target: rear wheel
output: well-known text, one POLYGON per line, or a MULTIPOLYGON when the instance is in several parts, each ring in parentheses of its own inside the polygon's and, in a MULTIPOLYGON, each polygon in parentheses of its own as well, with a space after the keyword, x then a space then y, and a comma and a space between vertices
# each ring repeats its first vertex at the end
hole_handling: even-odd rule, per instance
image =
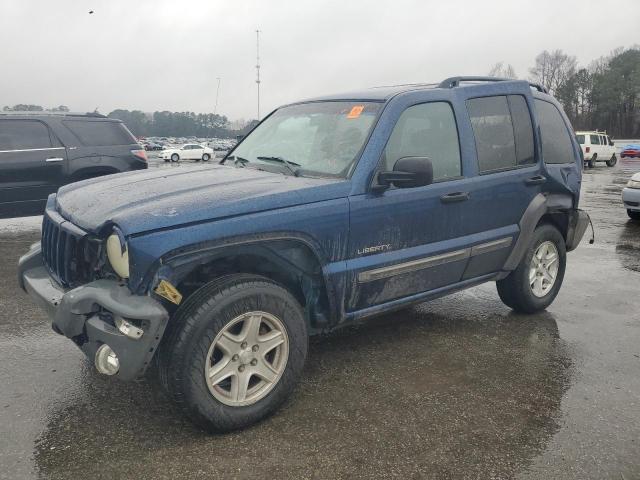
POLYGON ((257 422, 275 411, 291 393, 301 373, 307 354, 307 333, 303 310, 294 297, 284 288, 264 277, 244 275, 232 275, 206 285, 193 294, 179 309, 172 321, 174 326, 159 353, 160 374, 163 385, 192 421, 203 429, 220 432, 242 428, 257 422))
POLYGON ((591 168, 595 168, 596 163, 597 159, 597 155, 595 153, 591 158, 588 163, 590 169, 591 168))
POLYGON ((178 162, 180 159, 179 155, 174 153, 174 154, 171 155, 171 162, 178 162))
POLYGON ((628 208, 627 213, 628 215, 631 219, 636 220, 640 220, 640 211, 636 211, 630 210, 628 208))
POLYGON ((498 293, 503 302, 514 310, 525 313, 533 313, 543 310, 551 304, 559 291, 563 280, 566 264, 566 250, 564 238, 556 228, 548 224, 542 224, 534 231, 530 245, 517 268, 505 278, 496 282, 498 293))
POLYGON ((607 161, 606 164, 608 167, 612 167, 616 165, 617 161, 617 159, 616 154, 613 154, 610 160, 607 161))
POLYGON ((202 155, 202 160, 205 161, 205 162, 210 160, 210 155, 206 153, 202 155))

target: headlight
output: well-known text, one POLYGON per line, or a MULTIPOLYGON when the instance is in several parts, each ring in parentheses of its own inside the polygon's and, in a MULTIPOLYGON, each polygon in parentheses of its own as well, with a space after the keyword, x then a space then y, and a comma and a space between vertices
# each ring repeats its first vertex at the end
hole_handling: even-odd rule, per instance
POLYGON ((627 184, 627 187, 636 189, 640 189, 640 181, 634 180, 629 180, 627 184))
POLYGON ((111 266, 118 275, 123 278, 129 278, 129 266, 128 249, 126 244, 117 233, 113 233, 108 237, 106 245, 107 256, 111 266))

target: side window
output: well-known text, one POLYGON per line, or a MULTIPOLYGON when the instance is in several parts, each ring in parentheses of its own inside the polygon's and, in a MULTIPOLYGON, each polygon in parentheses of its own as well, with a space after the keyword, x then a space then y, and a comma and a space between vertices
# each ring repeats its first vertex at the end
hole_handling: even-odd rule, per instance
MULTIPOLYGON (((548 102, 536 99, 536 104, 542 139, 542 151, 545 163, 552 164, 571 163, 576 161, 570 135, 566 125, 558 109, 552 104, 548 102)), ((597 140, 597 135, 591 135, 591 141, 593 144, 594 136, 597 140)))
POLYGON ((608 142, 605 136, 600 136, 601 145, 608 145, 608 142))
POLYGON ((137 141, 121 122, 103 121, 67 120, 62 122, 78 139, 84 146, 99 146, 128 145, 137 143, 137 141))
POLYGON ((452 108, 447 102, 433 102, 413 106, 406 109, 401 115, 396 124, 383 153, 383 161, 385 170, 392 170, 395 163, 400 158, 412 156, 428 157, 433 163, 434 181, 461 176, 460 152, 457 128, 452 108))
POLYGON ((41 122, 30 120, 0 120, 0 150, 12 150, 50 148, 52 144, 47 126, 41 122))
POLYGON ((484 172, 516 167, 516 152, 514 132, 507 96, 496 96, 472 99, 466 101, 474 133, 478 158, 479 170, 484 172))
POLYGON ((515 140, 517 165, 535 164, 534 143, 532 122, 528 106, 524 97, 520 95, 510 95, 508 98, 513 124, 515 140))
POLYGON ((598 135, 590 135, 591 146, 592 145, 600 145, 600 139, 598 135))

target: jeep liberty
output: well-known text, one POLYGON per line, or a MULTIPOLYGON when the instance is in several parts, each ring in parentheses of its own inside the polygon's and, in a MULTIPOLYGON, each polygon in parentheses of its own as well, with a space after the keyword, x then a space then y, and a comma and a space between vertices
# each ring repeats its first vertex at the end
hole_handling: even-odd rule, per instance
POLYGON ((141 376, 153 362, 163 386, 195 424, 209 431, 227 431, 247 426, 274 412, 293 391, 305 363, 309 336, 492 280, 502 301, 517 312, 534 313, 549 307, 561 288, 566 266, 566 253, 578 246, 588 224, 588 215, 578 208, 582 171, 580 148, 562 107, 543 87, 526 82, 483 77, 454 77, 437 84, 420 84, 378 88, 298 102, 274 110, 217 165, 186 169, 156 169, 118 174, 64 186, 48 198, 40 240, 19 261, 19 284, 51 317, 54 331, 71 339, 102 373, 128 380, 141 376))

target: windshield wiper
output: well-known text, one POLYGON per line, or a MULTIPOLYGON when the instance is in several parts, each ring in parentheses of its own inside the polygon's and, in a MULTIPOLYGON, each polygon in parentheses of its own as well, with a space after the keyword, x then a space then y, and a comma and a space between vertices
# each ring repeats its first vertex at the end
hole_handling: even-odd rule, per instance
POLYGON ((299 177, 299 169, 293 167, 300 167, 301 165, 295 162, 289 161, 282 157, 274 156, 258 156, 257 159, 259 160, 275 162, 279 163, 286 167, 294 176, 299 177))
POLYGON ((223 164, 227 161, 225 160, 229 160, 233 159, 236 166, 240 163, 240 164, 244 165, 249 162, 249 160, 245 158, 233 155, 232 156, 226 157, 220 161, 220 164, 223 164))

